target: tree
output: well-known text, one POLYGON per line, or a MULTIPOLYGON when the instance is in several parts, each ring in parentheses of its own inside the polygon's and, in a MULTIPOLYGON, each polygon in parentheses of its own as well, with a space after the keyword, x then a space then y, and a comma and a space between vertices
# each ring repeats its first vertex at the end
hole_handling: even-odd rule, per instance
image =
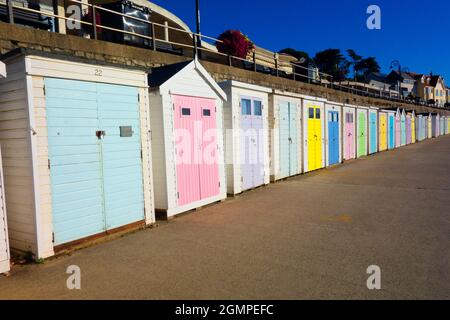
POLYGON ((292 56, 296 58, 300 63, 299 64, 307 66, 311 61, 311 58, 310 58, 308 53, 294 49, 290 48, 286 48, 281 50, 280 49, 279 53, 287 54, 292 56))
POLYGON ((321 72, 326 73, 332 76, 334 81, 339 81, 344 80, 349 72, 349 62, 341 52, 340 49, 327 49, 316 54, 313 60, 321 72))
POLYGON ((347 53, 348 55, 351 59, 351 61, 349 61, 349 67, 351 66, 353 70, 354 78, 355 82, 356 81, 358 72, 358 66, 363 57, 359 55, 352 49, 347 49, 347 53))
POLYGON ((358 74, 365 80, 366 80, 368 75, 372 73, 376 73, 380 72, 381 69, 375 57, 367 57, 369 58, 362 59, 359 61, 355 67, 358 71, 358 74))
POLYGON ((312 62, 313 62, 308 53, 294 49, 290 48, 285 48, 287 49, 280 50, 279 53, 287 54, 292 56, 296 58, 297 60, 293 68, 294 68, 294 72, 299 75, 300 75, 304 76, 299 78, 306 82, 308 78, 308 68, 311 66, 312 62))

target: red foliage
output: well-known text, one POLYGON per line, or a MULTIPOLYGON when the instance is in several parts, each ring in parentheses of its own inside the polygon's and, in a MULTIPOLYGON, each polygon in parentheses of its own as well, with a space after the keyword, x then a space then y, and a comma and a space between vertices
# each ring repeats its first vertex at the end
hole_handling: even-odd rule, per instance
POLYGON ((227 30, 218 37, 219 41, 216 42, 216 46, 219 52, 230 55, 245 59, 250 51, 254 49, 254 44, 244 35, 240 31, 236 30, 227 30))

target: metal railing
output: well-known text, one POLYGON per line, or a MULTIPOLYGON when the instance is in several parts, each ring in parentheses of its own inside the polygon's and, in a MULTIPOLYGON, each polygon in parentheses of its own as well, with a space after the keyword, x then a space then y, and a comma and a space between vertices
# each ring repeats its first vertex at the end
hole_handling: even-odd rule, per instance
POLYGON ((132 36, 144 39, 151 43, 151 50, 158 51, 158 43, 181 48, 192 50, 192 55, 196 56, 200 59, 242 68, 256 72, 262 72, 277 77, 282 77, 312 84, 361 96, 377 98, 395 102, 417 104, 417 102, 408 100, 400 95, 396 97, 392 97, 392 90, 388 90, 381 88, 375 88, 367 87, 360 89, 355 86, 347 85, 334 81, 333 76, 299 64, 295 62, 288 62, 291 70, 286 71, 285 68, 280 68, 280 62, 279 55, 275 53, 272 58, 259 53, 256 48, 251 54, 251 58, 243 58, 222 53, 204 46, 199 47, 198 42, 199 38, 203 42, 215 47, 215 43, 222 43, 219 39, 190 31, 150 21, 108 9, 104 7, 83 2, 79 0, 68 0, 67 2, 77 4, 87 9, 91 16, 91 21, 83 21, 83 18, 78 19, 58 14, 54 12, 43 11, 22 6, 15 5, 13 0, 6 0, 7 14, 9 22, 14 24, 14 9, 19 10, 39 15, 53 18, 55 25, 59 25, 59 20, 69 21, 77 23, 83 26, 89 26, 92 30, 92 38, 99 39, 99 30, 107 30, 132 36), (99 11, 107 12, 150 25, 150 34, 149 36, 130 31, 122 30, 98 23, 96 16, 99 11), (160 28, 186 34, 192 39, 192 44, 171 41, 167 39, 159 39, 156 35, 156 28, 160 28), (264 61, 266 62, 272 59, 273 64, 269 62, 270 66, 265 65, 257 62, 264 61), (299 74, 297 70, 305 70, 299 74), (311 74, 317 75, 311 78, 311 74))

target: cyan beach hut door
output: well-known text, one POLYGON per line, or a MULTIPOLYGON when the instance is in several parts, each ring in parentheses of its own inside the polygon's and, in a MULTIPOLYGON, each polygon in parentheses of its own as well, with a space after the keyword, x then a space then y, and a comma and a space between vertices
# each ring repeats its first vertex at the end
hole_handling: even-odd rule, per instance
POLYGON ((295 103, 284 101, 279 101, 279 134, 280 156, 280 175, 282 178, 294 175, 298 172, 298 158, 297 119, 297 107, 295 103))
POLYGON ((261 100, 249 98, 241 98, 241 126, 240 139, 241 149, 241 164, 242 186, 242 190, 250 189, 264 184, 264 163, 263 140, 264 136, 263 129, 262 104, 261 100))
POLYGON ((52 197, 52 205, 55 245, 66 243, 144 219, 144 208, 141 155, 138 88, 125 86, 102 84, 90 82, 45 78, 47 128, 48 132, 49 157, 52 197))
POLYGON ((328 130, 329 152, 329 165, 331 165, 339 163, 339 143, 340 139, 339 126, 339 115, 338 111, 328 111, 328 130))
POLYGON ((389 119, 389 149, 391 149, 395 148, 395 117, 392 113, 388 115, 389 119))
POLYGON ((377 152, 377 115, 376 111, 370 111, 369 114, 369 138, 370 136, 369 142, 370 140, 369 147, 369 152, 372 154, 377 152))

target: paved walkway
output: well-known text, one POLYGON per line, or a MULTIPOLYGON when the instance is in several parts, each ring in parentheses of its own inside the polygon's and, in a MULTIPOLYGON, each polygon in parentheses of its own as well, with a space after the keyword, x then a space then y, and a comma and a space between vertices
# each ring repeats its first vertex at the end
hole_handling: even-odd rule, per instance
POLYGON ((0 277, 0 298, 48 298, 67 299, 76 298, 221 299, 238 298, 253 299, 344 298, 450 298, 450 135, 372 156, 261 188, 214 206, 161 223, 158 228, 144 230, 37 265, 14 267, 10 277, 0 277), (82 271, 82 290, 72 292, 66 288, 66 267, 74 264, 80 266, 82 271), (380 266, 382 291, 369 291, 366 286, 366 267, 374 264, 380 266))

